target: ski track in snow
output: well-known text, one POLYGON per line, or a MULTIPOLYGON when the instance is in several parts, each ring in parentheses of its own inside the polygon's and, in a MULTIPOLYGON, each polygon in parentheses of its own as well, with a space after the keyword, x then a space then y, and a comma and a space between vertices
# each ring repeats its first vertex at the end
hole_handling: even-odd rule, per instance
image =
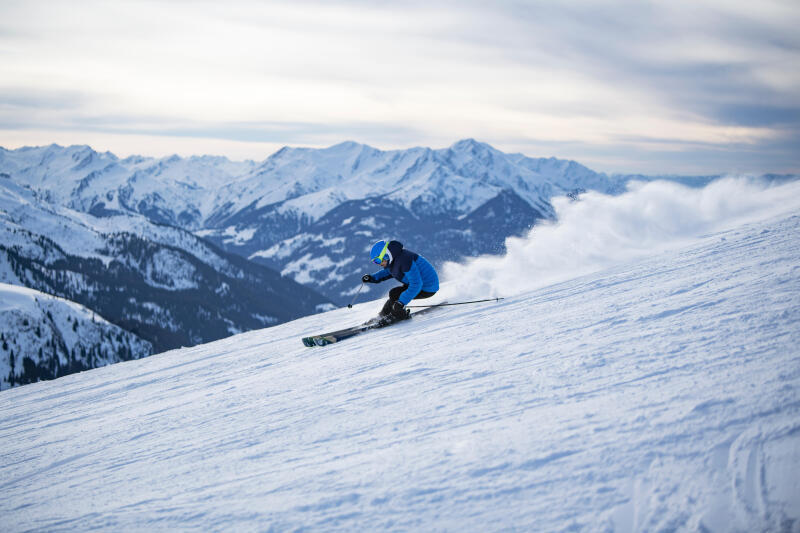
POLYGON ((221 340, 0 393, 0 509, 4 530, 224 530, 247 531, 326 530, 725 531, 800 531, 800 217, 794 214, 710 235, 688 246, 485 305, 443 308, 422 318, 322 348, 305 349, 299 337, 357 323, 372 315, 381 303, 372 302, 221 340))

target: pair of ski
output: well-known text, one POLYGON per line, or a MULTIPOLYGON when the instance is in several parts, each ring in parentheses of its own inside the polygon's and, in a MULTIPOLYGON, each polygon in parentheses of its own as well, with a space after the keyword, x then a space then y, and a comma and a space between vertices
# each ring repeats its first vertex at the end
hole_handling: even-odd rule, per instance
MULTIPOLYGON (((388 321, 380 318, 375 318, 363 324, 349 328, 322 334, 304 337, 302 339, 303 344, 307 347, 323 346, 344 340, 374 329, 378 329, 400 323, 405 322, 405 320, 388 321)), ((438 307, 428 307, 411 313, 409 319, 428 312, 438 307)))

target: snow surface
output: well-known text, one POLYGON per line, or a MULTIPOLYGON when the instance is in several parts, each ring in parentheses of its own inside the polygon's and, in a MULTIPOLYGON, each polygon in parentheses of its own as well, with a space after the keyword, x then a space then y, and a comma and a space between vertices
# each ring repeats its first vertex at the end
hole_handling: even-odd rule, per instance
MULTIPOLYGON (((418 319, 322 348, 305 349, 299 337, 360 322, 375 313, 381 302, 370 302, 214 342, 0 392, 0 511, 4 530, 224 530, 247 531, 328 530, 497 531, 800 531, 800 210, 792 206, 795 195, 768 209, 766 203, 717 212, 720 218, 694 229, 665 222, 674 215, 689 216, 693 210, 663 208, 686 191, 675 189, 638 204, 627 195, 562 205, 567 220, 515 243, 505 264, 476 261, 459 272, 466 279, 485 279, 489 289, 517 281, 517 292, 498 303, 443 308, 418 319), (599 250, 622 253, 614 265, 580 253, 584 242, 554 239, 547 231, 567 235, 579 212, 590 218, 595 200, 613 210, 606 220, 581 219, 599 250), (537 248, 537 238, 551 239, 552 253, 567 259, 549 266, 529 264, 531 281, 511 269, 537 248), (657 234, 655 250, 619 234, 642 236, 619 218, 639 227, 644 219, 674 229, 657 234), (568 262, 571 254, 586 261, 587 265, 568 262)), ((767 199, 776 189, 752 189, 754 196, 767 199)), ((729 197, 737 206, 751 200, 729 197)))
MULTIPOLYGON (((12 310, 19 310, 24 313, 33 314, 39 311, 39 308, 36 297, 43 294, 31 289, 4 284, 0 284, 0 290, 2 290, 2 299, 0 299, 0 313, 12 310)), ((79 304, 75 304, 66 300, 61 300, 66 304, 70 304, 77 308, 79 304)))

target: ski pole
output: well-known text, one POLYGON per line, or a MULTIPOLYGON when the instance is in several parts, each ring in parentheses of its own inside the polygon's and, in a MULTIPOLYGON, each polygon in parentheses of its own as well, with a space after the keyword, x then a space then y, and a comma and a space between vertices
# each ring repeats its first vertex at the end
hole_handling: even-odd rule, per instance
POLYGON ((358 296, 358 295, 365 284, 363 281, 361 285, 359 288, 350 304, 348 304, 347 308, 352 308, 353 306, 353 304, 358 296))
POLYGON ((449 306, 470 304, 493 301, 499 301, 505 299, 501 297, 497 297, 499 298, 494 298, 478 300, 461 302, 449 303, 436 304, 428 305, 410 305, 404 306, 408 308, 434 307, 449 306))

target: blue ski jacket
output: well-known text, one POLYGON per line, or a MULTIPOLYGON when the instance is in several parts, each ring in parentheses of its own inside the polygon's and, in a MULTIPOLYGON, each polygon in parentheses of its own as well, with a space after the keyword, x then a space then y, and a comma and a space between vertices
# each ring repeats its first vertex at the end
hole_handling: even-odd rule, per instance
POLYGON ((437 292, 439 288, 439 282, 437 273, 433 266, 423 257, 411 251, 403 249, 403 245, 397 241, 390 241, 388 247, 392 259, 389 266, 373 274, 372 277, 375 281, 380 282, 393 278, 409 286, 397 299, 405 306, 418 295, 420 291, 437 292))

